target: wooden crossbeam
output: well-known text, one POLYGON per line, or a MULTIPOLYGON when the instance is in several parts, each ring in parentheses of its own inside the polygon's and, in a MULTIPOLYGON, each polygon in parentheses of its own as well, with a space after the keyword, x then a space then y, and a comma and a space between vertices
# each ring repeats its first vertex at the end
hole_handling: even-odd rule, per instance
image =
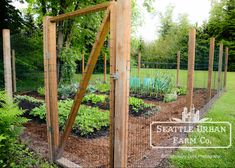
POLYGON ((77 10, 73 12, 68 13, 53 17, 49 20, 52 22, 55 22, 62 21, 66 19, 74 18, 74 17, 83 15, 96 12, 100 11, 105 10, 110 6, 110 2, 106 2, 104 3, 103 3, 89 7, 83 9, 77 10))
POLYGON ((63 151, 68 138, 77 115, 80 106, 83 98, 85 94, 86 90, 87 87, 92 74, 98 59, 101 49, 102 48, 107 34, 108 34, 110 26, 110 10, 108 9, 102 22, 100 30, 97 35, 96 40, 93 46, 87 65, 85 71, 86 72, 83 76, 81 81, 79 87, 77 94, 76 94, 74 102, 71 109, 70 114, 66 123, 64 131, 62 135, 61 140, 59 146, 57 158, 61 157, 63 151))

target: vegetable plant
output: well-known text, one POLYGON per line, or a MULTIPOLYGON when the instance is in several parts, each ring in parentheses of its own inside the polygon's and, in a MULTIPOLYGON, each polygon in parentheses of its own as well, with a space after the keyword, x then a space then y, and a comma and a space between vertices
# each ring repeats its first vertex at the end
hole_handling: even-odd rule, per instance
POLYGON ((158 109, 155 105, 151 104, 148 104, 146 103, 141 99, 133 97, 130 97, 129 100, 129 106, 130 110, 129 110, 131 114, 139 116, 137 115, 139 115, 143 114, 148 115, 155 111, 155 112, 159 110, 158 109))
POLYGON ((177 99, 177 94, 175 91, 174 93, 166 94, 164 96, 164 102, 170 102, 178 100, 177 99))
POLYGON ((79 86, 79 85, 78 83, 74 83, 72 84, 67 85, 61 84, 58 88, 58 94, 59 98, 64 100, 68 98, 73 97, 76 93, 79 86))
POLYGON ((33 97, 25 95, 16 95, 14 98, 16 102, 24 101, 28 101, 28 102, 41 104, 45 102, 43 100, 37 99, 33 97))
MULTIPOLYGON (((98 109, 100 108, 95 108, 83 105, 81 105, 77 116, 74 123, 73 132, 78 133, 83 136, 89 135, 95 132, 95 131, 99 131, 100 129, 105 128, 109 126, 109 111, 102 111, 98 109)), ((73 103, 73 101, 69 99, 65 100, 63 100, 59 101, 58 106, 59 112, 58 110, 59 116, 59 125, 61 128, 64 127, 66 121, 70 112, 71 107, 73 103)), ((46 119, 45 104, 37 108, 33 109, 30 113, 32 115, 41 119, 46 119)))
POLYGON ((83 99, 83 102, 87 103, 90 102, 94 104, 101 103, 105 103, 106 101, 107 96, 105 95, 101 95, 91 94, 87 94, 89 95, 85 95, 83 99))

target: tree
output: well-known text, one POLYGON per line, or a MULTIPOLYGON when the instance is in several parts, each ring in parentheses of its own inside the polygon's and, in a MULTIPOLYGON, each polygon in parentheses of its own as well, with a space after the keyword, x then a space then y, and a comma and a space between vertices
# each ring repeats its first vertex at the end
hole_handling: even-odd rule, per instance
POLYGON ((235 56, 234 58, 235 52, 235 40, 234 42, 235 36, 235 0, 223 0, 219 3, 215 3, 211 11, 211 12, 208 24, 208 30, 210 35, 215 37, 217 42, 223 42, 225 46, 229 47, 229 65, 228 67, 230 71, 233 70, 234 72, 235 68, 235 56))
MULTIPOLYGON (((21 18, 21 14, 19 10, 17 10, 12 4, 11 6, 12 0, 1 0, 0 3, 0 30, 5 29, 10 29, 12 33, 19 32, 21 27, 22 27, 23 23, 23 19, 21 18)), ((2 33, 1 31, 0 35, 2 33)))

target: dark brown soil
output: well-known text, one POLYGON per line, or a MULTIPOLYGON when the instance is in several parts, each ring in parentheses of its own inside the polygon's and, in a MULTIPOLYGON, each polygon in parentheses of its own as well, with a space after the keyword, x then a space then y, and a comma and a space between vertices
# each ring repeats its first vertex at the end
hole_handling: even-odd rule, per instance
POLYGON ((25 95, 33 97, 37 99, 43 99, 44 101, 45 97, 46 96, 42 96, 36 91, 28 91, 26 92, 21 92, 16 94, 21 95, 25 95))
MULTIPOLYGON (((149 132, 150 132, 149 128, 151 121, 169 121, 173 118, 182 118, 181 114, 186 103, 186 96, 180 96, 177 101, 169 103, 165 103, 157 101, 147 100, 144 102, 154 104, 160 107, 160 112, 154 114, 148 117, 141 116, 137 117, 130 116, 128 121, 129 125, 128 152, 128 167, 156 167, 164 165, 164 160, 174 151, 169 149, 161 150, 157 149, 152 149, 149 144, 149 132)), ((109 162, 109 136, 104 136, 93 139, 89 139, 72 135, 69 138, 65 148, 64 157, 84 167, 107 167, 109 162)), ((22 134, 22 139, 26 141, 32 149, 33 149, 45 156, 48 154, 46 124, 42 124, 35 122, 30 122, 25 125, 26 126, 23 136, 22 134)), ((206 103, 206 94, 205 90, 195 90, 193 99, 196 109, 201 109, 206 103)), ((158 145, 165 144, 165 145, 169 143, 168 140, 170 134, 166 134, 165 136, 159 137, 155 137, 155 141, 158 145)))

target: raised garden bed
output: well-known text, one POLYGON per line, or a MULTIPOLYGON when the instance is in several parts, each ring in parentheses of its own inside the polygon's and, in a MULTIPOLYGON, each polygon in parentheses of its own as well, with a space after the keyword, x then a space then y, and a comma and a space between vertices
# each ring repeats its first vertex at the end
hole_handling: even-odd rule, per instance
MULTIPOLYGON (((151 150, 149 143, 149 124, 153 121, 168 121, 172 118, 181 118, 181 114, 186 102, 186 96, 179 96, 177 100, 178 101, 167 103, 156 101, 145 101, 161 107, 160 111, 159 113, 155 113, 149 117, 139 116, 135 117, 131 115, 129 118, 128 157, 128 166, 133 167, 140 165, 144 165, 148 167, 153 167, 158 165, 162 163, 161 155, 163 152, 167 154, 172 152, 172 150, 160 150, 162 151, 151 150)), ((66 146, 64 156, 75 163, 85 167, 108 167, 109 149, 109 138, 107 134, 103 136, 91 139, 88 139, 84 137, 79 137, 71 135, 66 146)), ((47 155, 48 150, 46 141, 47 139, 46 124, 31 121, 27 125, 26 123, 26 128, 22 138, 29 141, 29 145, 36 150, 41 152, 42 154, 47 155)), ((194 91, 194 104, 197 109, 201 109, 206 103, 206 90, 202 89, 198 89, 194 91)), ((170 135, 165 135, 167 136, 157 139, 156 143, 160 144, 163 143, 167 143, 167 140, 170 135)))

